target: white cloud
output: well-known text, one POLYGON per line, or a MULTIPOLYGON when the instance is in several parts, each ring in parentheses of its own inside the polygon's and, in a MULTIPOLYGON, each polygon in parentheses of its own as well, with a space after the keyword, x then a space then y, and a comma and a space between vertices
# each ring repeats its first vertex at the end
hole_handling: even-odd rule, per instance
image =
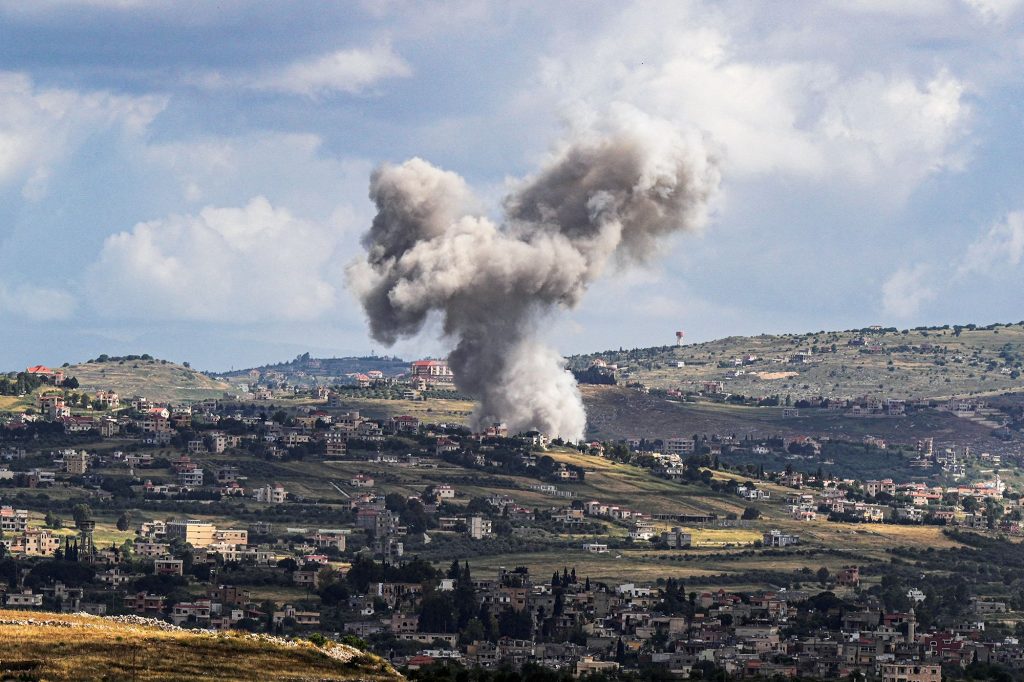
POLYGON ((336 226, 311 223, 294 217, 288 210, 274 206, 264 197, 255 197, 242 208, 204 208, 196 215, 176 215, 163 219, 138 224, 129 232, 123 232, 107 237, 98 261, 89 269, 86 286, 101 314, 125 318, 257 321, 262 319, 309 320, 325 314, 335 306, 338 296, 335 271, 340 270, 335 252, 339 231, 336 226))
POLYGON ((904 16, 924 17, 947 12, 949 8, 947 3, 940 0, 834 0, 832 4, 841 11, 904 16))
POLYGON ((968 5, 978 12, 984 20, 997 23, 1005 23, 1011 20, 1024 6, 1024 1, 1020 0, 964 0, 968 5))
POLYGON ((47 321, 68 318, 73 311, 75 303, 73 296, 64 290, 25 284, 9 287, 0 281, 0 314, 4 313, 39 321, 47 321))
POLYGON ((943 70, 922 86, 907 78, 887 78, 877 73, 870 73, 836 88, 828 97, 828 103, 817 125, 821 145, 829 149, 829 162, 846 167, 851 174, 864 182, 896 183, 909 188, 931 173, 945 169, 962 169, 965 156, 955 143, 965 132, 969 109, 962 100, 965 85, 943 70))
POLYGON ((340 50, 306 61, 297 62, 276 71, 257 78, 251 83, 251 87, 313 97, 339 92, 353 94, 359 93, 384 79, 411 76, 412 70, 408 63, 392 49, 391 45, 384 42, 367 49, 359 48, 340 50))
POLYGON ((37 87, 25 74, 0 72, 0 186, 14 182, 22 183, 22 193, 27 199, 38 200, 45 195, 53 167, 67 156, 90 135, 102 130, 119 129, 128 134, 140 134, 164 106, 166 102, 161 98, 149 96, 135 97, 116 95, 105 92, 80 92, 66 89, 37 87))
POLYGON ((992 270, 1002 265, 1018 266, 1024 259, 1024 211, 1016 211, 1008 214, 1005 219, 995 224, 981 237, 969 246, 958 269, 958 275, 963 276, 971 274, 987 274, 992 270))
POLYGON ((884 313, 889 316, 901 319, 909 318, 918 314, 923 304, 935 298, 937 292, 928 282, 932 275, 932 269, 923 263, 910 267, 901 267, 886 280, 882 287, 882 305, 884 313))
POLYGON ((267 196, 272 203, 303 207, 304 215, 326 217, 335 211, 340 203, 369 206, 366 189, 373 165, 368 161, 355 158, 336 158, 324 152, 322 139, 318 135, 293 133, 258 132, 231 137, 207 137, 146 145, 143 157, 150 167, 169 173, 180 188, 181 198, 190 204, 234 204, 243 202, 255 195, 267 196))
POLYGON ((963 98, 965 84, 946 70, 932 68, 924 76, 861 66, 851 69, 820 55, 788 54, 784 42, 772 43, 772 59, 756 54, 757 39, 743 34, 743 22, 724 19, 713 10, 691 10, 680 4, 654 11, 648 6, 628 10, 614 20, 603 35, 582 42, 560 41, 557 54, 543 62, 542 79, 547 97, 559 97, 577 118, 605 109, 611 102, 626 101, 649 113, 706 130, 725 149, 727 174, 750 177, 784 174, 818 180, 851 180, 903 196, 934 171, 961 168, 965 157, 960 145, 967 131, 971 113, 963 98))

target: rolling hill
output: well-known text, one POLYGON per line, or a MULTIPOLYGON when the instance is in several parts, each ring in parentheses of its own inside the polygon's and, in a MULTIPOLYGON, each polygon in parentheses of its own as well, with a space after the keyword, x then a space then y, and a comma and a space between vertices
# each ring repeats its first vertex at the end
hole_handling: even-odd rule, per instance
POLYGON ((812 397, 856 398, 862 396, 905 399, 937 399, 1024 391, 1024 322, 1007 324, 930 327, 902 330, 875 327, 843 331, 727 338, 694 344, 625 350, 621 349, 570 357, 570 368, 585 369, 598 360, 616 366, 619 383, 639 383, 651 388, 699 393, 707 382, 722 382, 722 392, 747 396, 790 396, 793 401, 812 397))
POLYGON ((225 392, 233 393, 234 389, 229 383, 212 379, 204 374, 186 366, 159 359, 127 359, 111 358, 101 362, 96 360, 69 366, 64 368, 66 375, 76 377, 83 391, 113 390, 125 397, 141 395, 155 401, 172 401, 197 400, 205 398, 222 397, 225 392))
POLYGON ((375 370, 380 371, 386 376, 394 376, 407 372, 409 368, 408 362, 397 357, 385 356, 377 356, 326 358, 312 358, 307 352, 290 361, 264 365, 258 367, 231 371, 217 375, 225 378, 247 380, 254 374, 279 378, 293 385, 328 384, 342 380, 347 374, 364 373, 375 370))
POLYGON ((268 672, 276 680, 386 681, 405 679, 380 659, 344 645, 327 643, 321 648, 307 641, 281 639, 258 635, 185 630, 135 617, 104 618, 92 616, 12 611, 0 611, 0 674, 5 679, 32 680, 137 680, 141 682, 164 680, 241 680, 268 679, 268 672))

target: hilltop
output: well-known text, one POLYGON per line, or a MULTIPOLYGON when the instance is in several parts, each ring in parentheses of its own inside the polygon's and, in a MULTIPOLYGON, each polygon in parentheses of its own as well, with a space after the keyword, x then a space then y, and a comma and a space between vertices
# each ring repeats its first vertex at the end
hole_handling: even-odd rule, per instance
POLYGON ((955 396, 980 396, 1024 391, 1024 322, 1007 324, 924 327, 903 330, 876 327, 843 331, 727 338, 695 344, 600 352, 570 357, 570 368, 583 371, 598 361, 617 366, 616 377, 619 383, 638 383, 650 388, 686 392, 706 392, 704 382, 721 382, 720 393, 751 397, 778 396, 782 399, 878 397, 904 399, 943 399, 955 396))
POLYGON ((348 374, 363 373, 376 370, 380 371, 386 376, 395 376, 408 371, 409 366, 408 362, 397 357, 372 355, 360 357, 314 358, 307 352, 290 361, 263 365, 258 367, 230 371, 216 376, 248 380, 256 372, 262 377, 270 377, 286 381, 292 385, 330 384, 342 381, 348 374))
POLYGON ((0 674, 5 679, 43 680, 102 680, 125 679, 147 681, 187 679, 194 680, 243 680, 264 679, 270 670, 275 680, 366 680, 383 681, 404 679, 381 659, 341 644, 325 643, 321 648, 306 640, 291 641, 260 635, 183 630, 164 623, 135 617, 102 618, 94 616, 0 610, 0 674))
POLYGON ((139 356, 113 357, 102 355, 96 359, 62 368, 66 375, 76 377, 82 391, 113 390, 123 396, 142 395, 152 400, 161 401, 195 400, 214 397, 222 397, 225 392, 234 392, 229 383, 213 379, 186 365, 153 358, 146 355, 139 356))

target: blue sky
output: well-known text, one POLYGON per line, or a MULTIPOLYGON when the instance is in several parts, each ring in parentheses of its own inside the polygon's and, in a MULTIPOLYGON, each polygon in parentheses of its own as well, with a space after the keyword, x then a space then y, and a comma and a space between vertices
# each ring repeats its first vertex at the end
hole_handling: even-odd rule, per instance
MULTIPOLYGON (((374 166, 418 156, 464 176, 492 213, 512 180, 529 175, 569 132, 623 104, 702 135, 721 160, 723 181, 704 234, 680 236, 645 270, 611 274, 593 287, 580 307, 542 321, 548 338, 562 353, 673 342, 678 327, 694 340, 764 332, 1021 320, 1024 267, 1024 3, 1020 0, 852 0, 848 2, 493 3, 151 2, 144 0, 0 2, 0 369, 82 360, 103 353, 148 353, 216 370, 275 361, 306 351, 329 355, 390 351, 368 340, 360 308, 345 287, 344 271, 373 215, 366 188, 374 166)), ((405 356, 444 352, 445 342, 428 333, 394 349, 405 356)))

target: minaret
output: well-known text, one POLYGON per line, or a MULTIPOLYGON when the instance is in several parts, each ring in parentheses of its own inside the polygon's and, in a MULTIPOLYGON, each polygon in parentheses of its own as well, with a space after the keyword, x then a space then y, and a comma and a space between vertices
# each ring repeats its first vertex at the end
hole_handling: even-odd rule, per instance
POLYGON ((916 616, 913 607, 910 608, 906 621, 908 626, 907 631, 907 640, 909 644, 914 644, 916 637, 916 616))

